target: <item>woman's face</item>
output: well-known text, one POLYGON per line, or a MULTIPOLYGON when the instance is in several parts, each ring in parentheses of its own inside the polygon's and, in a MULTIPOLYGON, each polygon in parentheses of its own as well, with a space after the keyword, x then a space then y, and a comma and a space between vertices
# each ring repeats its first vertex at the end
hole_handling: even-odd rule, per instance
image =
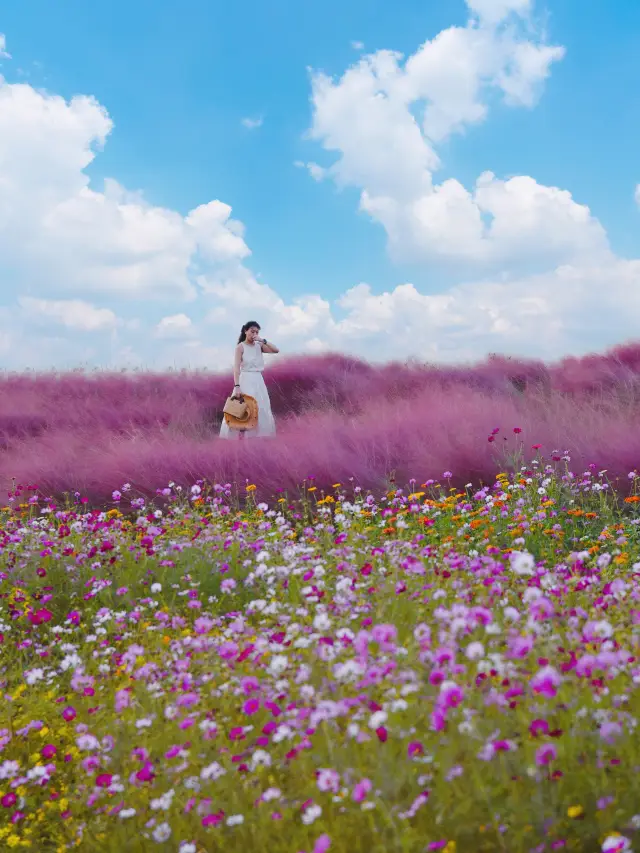
POLYGON ((259 335, 259 329, 255 326, 251 326, 246 331, 246 340, 249 344, 253 344, 259 335))

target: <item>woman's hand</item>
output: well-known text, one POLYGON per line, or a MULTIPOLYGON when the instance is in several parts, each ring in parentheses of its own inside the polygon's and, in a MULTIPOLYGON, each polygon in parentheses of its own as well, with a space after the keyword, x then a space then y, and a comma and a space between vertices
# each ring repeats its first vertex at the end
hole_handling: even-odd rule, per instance
POLYGON ((231 396, 232 399, 240 399, 242 396, 242 394, 239 386, 234 386, 231 396))

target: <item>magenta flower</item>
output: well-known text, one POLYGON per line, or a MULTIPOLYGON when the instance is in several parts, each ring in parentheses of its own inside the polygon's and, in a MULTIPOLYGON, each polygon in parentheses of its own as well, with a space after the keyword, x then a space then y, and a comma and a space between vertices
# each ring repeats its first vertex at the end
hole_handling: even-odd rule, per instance
POLYGON ((407 752, 410 759, 416 756, 420 756, 424 754, 424 747, 419 741, 413 741, 409 743, 407 752))
POLYGON ((96 786, 102 788, 108 788, 112 783, 113 778, 111 774, 105 773, 99 774, 96 778, 96 786))
POLYGON ((47 744, 41 751, 41 755, 43 759, 47 760, 51 758, 56 755, 57 751, 56 747, 51 744, 47 744))
POLYGON ((224 819, 225 813, 221 809, 220 811, 206 815, 202 820, 202 825, 203 827, 220 825, 224 819))
POLYGON ((150 761, 145 761, 141 769, 135 773, 135 777, 137 781, 145 783, 153 781, 155 775, 153 765, 150 761))
POLYGON ((63 719, 67 722, 73 721, 76 717, 76 712, 74 708, 69 706, 63 710, 62 715, 63 719))
POLYGON ((453 682, 449 681, 442 683, 439 698, 444 708, 455 708, 463 701, 464 693, 461 687, 453 682))
POLYGON ((53 614, 47 609, 43 608, 36 611, 32 611, 28 614, 28 618, 32 625, 37 625, 47 623, 53 618, 53 614))
POLYGON ((365 800, 372 788, 372 783, 368 778, 364 778, 354 786, 352 794, 353 800, 357 803, 363 802, 365 800))
POLYGON ((15 793, 11 792, 4 795, 0 800, 0 805, 5 808, 10 808, 14 806, 17 801, 17 797, 15 793))
POLYGON ((545 666, 537 673, 533 677, 530 682, 533 692, 548 698, 554 698, 557 694, 557 690, 562 680, 561 676, 556 669, 550 666, 545 666))
POLYGON ((552 744, 543 744, 536 752, 535 759, 537 766, 546 766, 557 759, 557 748, 552 744))
POLYGON ((260 700, 257 698, 250 698, 244 703, 243 708, 243 712, 247 715, 252 715, 258 712, 260 708, 260 700))
POLYGON ((545 720, 541 719, 533 720, 529 727, 529 732, 533 737, 537 737, 540 735, 544 735, 548 734, 549 730, 549 725, 545 720))
POLYGON ((327 853, 331 845, 331 840, 329 835, 323 833, 317 840, 315 844, 313 849, 313 853, 327 853))

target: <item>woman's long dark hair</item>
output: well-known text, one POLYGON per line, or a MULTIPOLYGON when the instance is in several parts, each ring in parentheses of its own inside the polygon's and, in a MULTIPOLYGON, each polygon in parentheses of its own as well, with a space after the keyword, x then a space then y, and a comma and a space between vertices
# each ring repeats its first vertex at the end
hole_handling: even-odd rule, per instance
POLYGON ((255 327, 260 331, 261 328, 258 322, 254 321, 249 321, 242 326, 241 331, 239 338, 238 343, 244 342, 246 338, 246 333, 250 328, 255 327))

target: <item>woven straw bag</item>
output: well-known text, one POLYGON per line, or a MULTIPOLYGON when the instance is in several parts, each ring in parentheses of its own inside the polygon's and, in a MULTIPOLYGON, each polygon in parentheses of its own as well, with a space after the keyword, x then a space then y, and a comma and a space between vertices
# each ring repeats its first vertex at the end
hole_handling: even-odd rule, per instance
POLYGON ((233 418, 240 421, 247 420, 249 416, 249 409, 247 404, 243 397, 229 397, 226 402, 223 410, 224 414, 230 415, 233 418))

